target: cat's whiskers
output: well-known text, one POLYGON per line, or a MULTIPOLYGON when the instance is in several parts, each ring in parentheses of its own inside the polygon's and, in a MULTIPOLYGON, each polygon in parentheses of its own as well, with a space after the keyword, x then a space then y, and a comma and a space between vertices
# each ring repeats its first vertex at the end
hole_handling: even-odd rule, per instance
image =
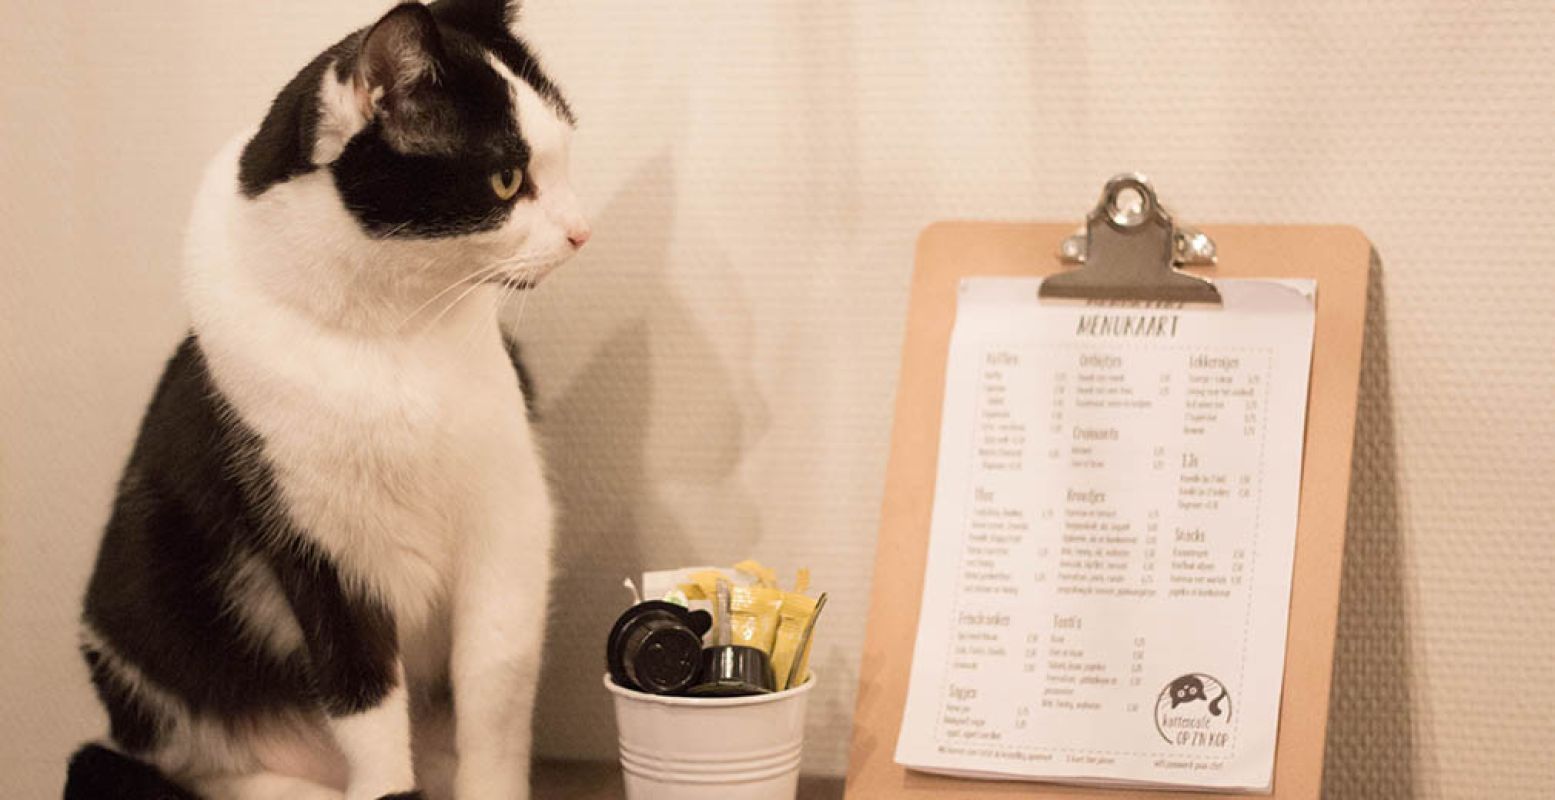
POLYGON ((489 321, 498 330, 500 336, 501 326, 500 316, 502 311, 514 294, 522 290, 527 279, 526 271, 531 268, 529 264, 517 268, 511 278, 503 283, 502 291, 497 294, 491 307, 489 321))
POLYGON ((516 254, 507 258, 494 262, 495 265, 513 267, 528 267, 544 263, 546 259, 536 256, 524 256, 516 254))
POLYGON ((523 288, 523 282, 528 279, 527 273, 535 264, 534 259, 523 259, 511 258, 491 265, 497 267, 503 267, 519 261, 527 262, 517 268, 516 273, 502 283, 502 290, 494 295, 487 314, 473 317, 471 324, 462 337, 458 348, 462 356, 471 341, 480 341, 477 334, 488 324, 497 329, 500 337, 500 312, 514 294, 523 288))
MULTIPOLYGON (((487 326, 491 319, 488 308, 487 313, 471 314, 469 324, 465 328, 456 347, 461 359, 466 355, 471 341, 479 341, 478 333, 487 326)), ((500 296, 500 291, 493 294, 493 300, 500 296)))
MULTIPOLYGON (((430 306, 437 300, 467 281, 474 281, 476 286, 489 274, 495 274, 500 268, 500 264, 492 264, 468 276, 460 277, 430 297, 414 310, 396 327, 396 331, 403 330, 405 325, 430 306)), ((445 308, 438 315, 439 319, 448 310, 450 306, 445 308)))
MULTIPOLYGON (((526 274, 522 274, 519 281, 510 284, 506 292, 504 292, 494 309, 494 320, 501 331, 500 314, 515 294, 524 291, 524 297, 521 303, 518 318, 522 317, 523 306, 527 301, 530 292, 524 290, 524 281, 528 280, 530 276, 526 274)), ((518 323, 516 318, 513 328, 516 330, 518 323)), ((533 268, 525 267, 524 272, 533 268)))
POLYGON ((487 283, 481 276, 485 273, 495 274, 496 270, 490 267, 477 273, 469 279, 470 285, 450 302, 443 306, 441 310, 427 323, 425 330, 432 330, 444 316, 472 293, 487 283))
POLYGON ((412 220, 408 220, 399 224, 380 234, 377 234, 373 237, 379 240, 386 240, 391 238, 412 224, 412 220))
POLYGON ((529 297, 532 292, 526 292, 521 300, 519 308, 514 318, 513 326, 516 331, 522 321, 529 297))
MULTIPOLYGON (((463 282, 471 280, 488 280, 508 268, 515 266, 524 266, 535 261, 533 257, 520 256, 516 253, 488 263, 480 269, 468 276, 462 277, 445 287, 426 301, 408 316, 404 322, 407 322, 437 299, 463 282)), ((416 271, 423 271, 440 259, 436 255, 418 267, 416 271)))
POLYGON ((437 256, 435 255, 428 258, 413 270, 417 274, 423 273, 430 269, 432 265, 442 260, 437 256))
POLYGON ((488 315, 475 317, 470 328, 466 333, 460 345, 461 355, 470 341, 479 341, 479 336, 471 336, 489 325, 498 332, 499 339, 501 338, 500 315, 501 310, 512 295, 518 288, 515 284, 509 282, 502 285, 501 291, 495 293, 488 310, 488 315))
MULTIPOLYGON (((426 324, 425 329, 430 329, 450 311, 481 285, 495 278, 508 278, 502 282, 507 290, 499 296, 500 300, 494 307, 491 317, 495 320, 501 309, 514 293, 521 289, 530 288, 529 282, 537 270, 547 262, 545 258, 514 254, 489 263, 470 275, 454 281, 423 302, 396 327, 396 331, 400 331, 415 318, 436 302, 463 284, 468 283, 467 287, 439 310, 426 324)), ((461 339, 461 344, 470 337, 468 331, 461 339)), ((430 267, 430 262, 420 268, 430 267)))
MULTIPOLYGON (((500 317, 501 312, 508 304, 514 294, 521 290, 515 287, 509 290, 504 296, 497 309, 497 322, 500 331, 501 322, 500 317)), ((524 297, 527 299, 527 292, 524 297)), ((514 328, 516 331, 516 323, 514 328)))

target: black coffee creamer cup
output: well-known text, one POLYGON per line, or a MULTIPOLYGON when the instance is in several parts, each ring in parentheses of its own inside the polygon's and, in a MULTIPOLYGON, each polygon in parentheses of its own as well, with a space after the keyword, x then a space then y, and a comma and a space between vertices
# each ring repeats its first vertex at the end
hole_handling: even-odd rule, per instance
POLYGON ((675 604, 662 601, 647 601, 630 607, 618 618, 607 639, 607 666, 613 681, 621 686, 653 694, 670 694, 680 692, 698 681, 702 671, 702 635, 711 627, 711 617, 704 611, 694 612, 675 604))

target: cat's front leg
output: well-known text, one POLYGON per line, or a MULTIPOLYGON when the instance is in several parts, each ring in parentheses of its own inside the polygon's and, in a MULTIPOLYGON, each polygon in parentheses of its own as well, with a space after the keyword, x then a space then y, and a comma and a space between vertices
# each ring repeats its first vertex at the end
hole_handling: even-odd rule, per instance
POLYGON ((455 700, 458 759, 456 791, 457 800, 523 800, 528 797, 532 715, 539 676, 550 573, 551 511, 542 487, 529 495, 527 505, 477 534, 469 541, 457 591, 451 668, 455 700))

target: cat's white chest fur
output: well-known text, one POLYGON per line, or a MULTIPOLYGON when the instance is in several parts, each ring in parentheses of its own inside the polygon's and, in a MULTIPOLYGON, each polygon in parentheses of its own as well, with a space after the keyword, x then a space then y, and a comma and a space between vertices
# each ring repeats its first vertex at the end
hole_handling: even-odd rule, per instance
POLYGON ((200 331, 217 384, 246 424, 259 434, 288 518, 339 564, 347 581, 361 585, 387 602, 403 624, 415 625, 448 594, 459 550, 470 533, 503 536, 535 536, 534 555, 543 558, 548 549, 544 531, 492 530, 511 523, 506 507, 515 503, 544 503, 543 475, 516 376, 489 316, 489 305, 472 298, 448 316, 446 327, 414 338, 366 338, 289 329, 286 318, 266 322, 275 328, 261 336, 250 327, 238 342, 219 331, 200 331))

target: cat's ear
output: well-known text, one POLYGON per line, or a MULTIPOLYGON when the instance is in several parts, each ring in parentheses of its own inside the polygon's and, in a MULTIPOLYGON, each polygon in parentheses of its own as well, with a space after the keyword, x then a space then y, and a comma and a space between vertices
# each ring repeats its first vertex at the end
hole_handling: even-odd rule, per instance
POLYGON ((365 118, 382 117, 386 130, 413 125, 426 111, 427 93, 436 87, 444 54, 443 45, 436 21, 426 6, 414 1, 396 6, 370 28, 361 41, 354 73, 354 87, 360 110, 365 118))
POLYGON ((435 81, 443 51, 440 33, 431 12, 422 3, 410 2, 396 6, 370 28, 364 36, 357 56, 356 77, 358 91, 362 93, 364 102, 374 106, 385 101, 392 103, 412 94, 426 83, 435 81))
POLYGON ((461 26, 477 30, 483 29, 508 31, 518 15, 521 0, 438 0, 434 5, 444 18, 455 21, 461 26))

